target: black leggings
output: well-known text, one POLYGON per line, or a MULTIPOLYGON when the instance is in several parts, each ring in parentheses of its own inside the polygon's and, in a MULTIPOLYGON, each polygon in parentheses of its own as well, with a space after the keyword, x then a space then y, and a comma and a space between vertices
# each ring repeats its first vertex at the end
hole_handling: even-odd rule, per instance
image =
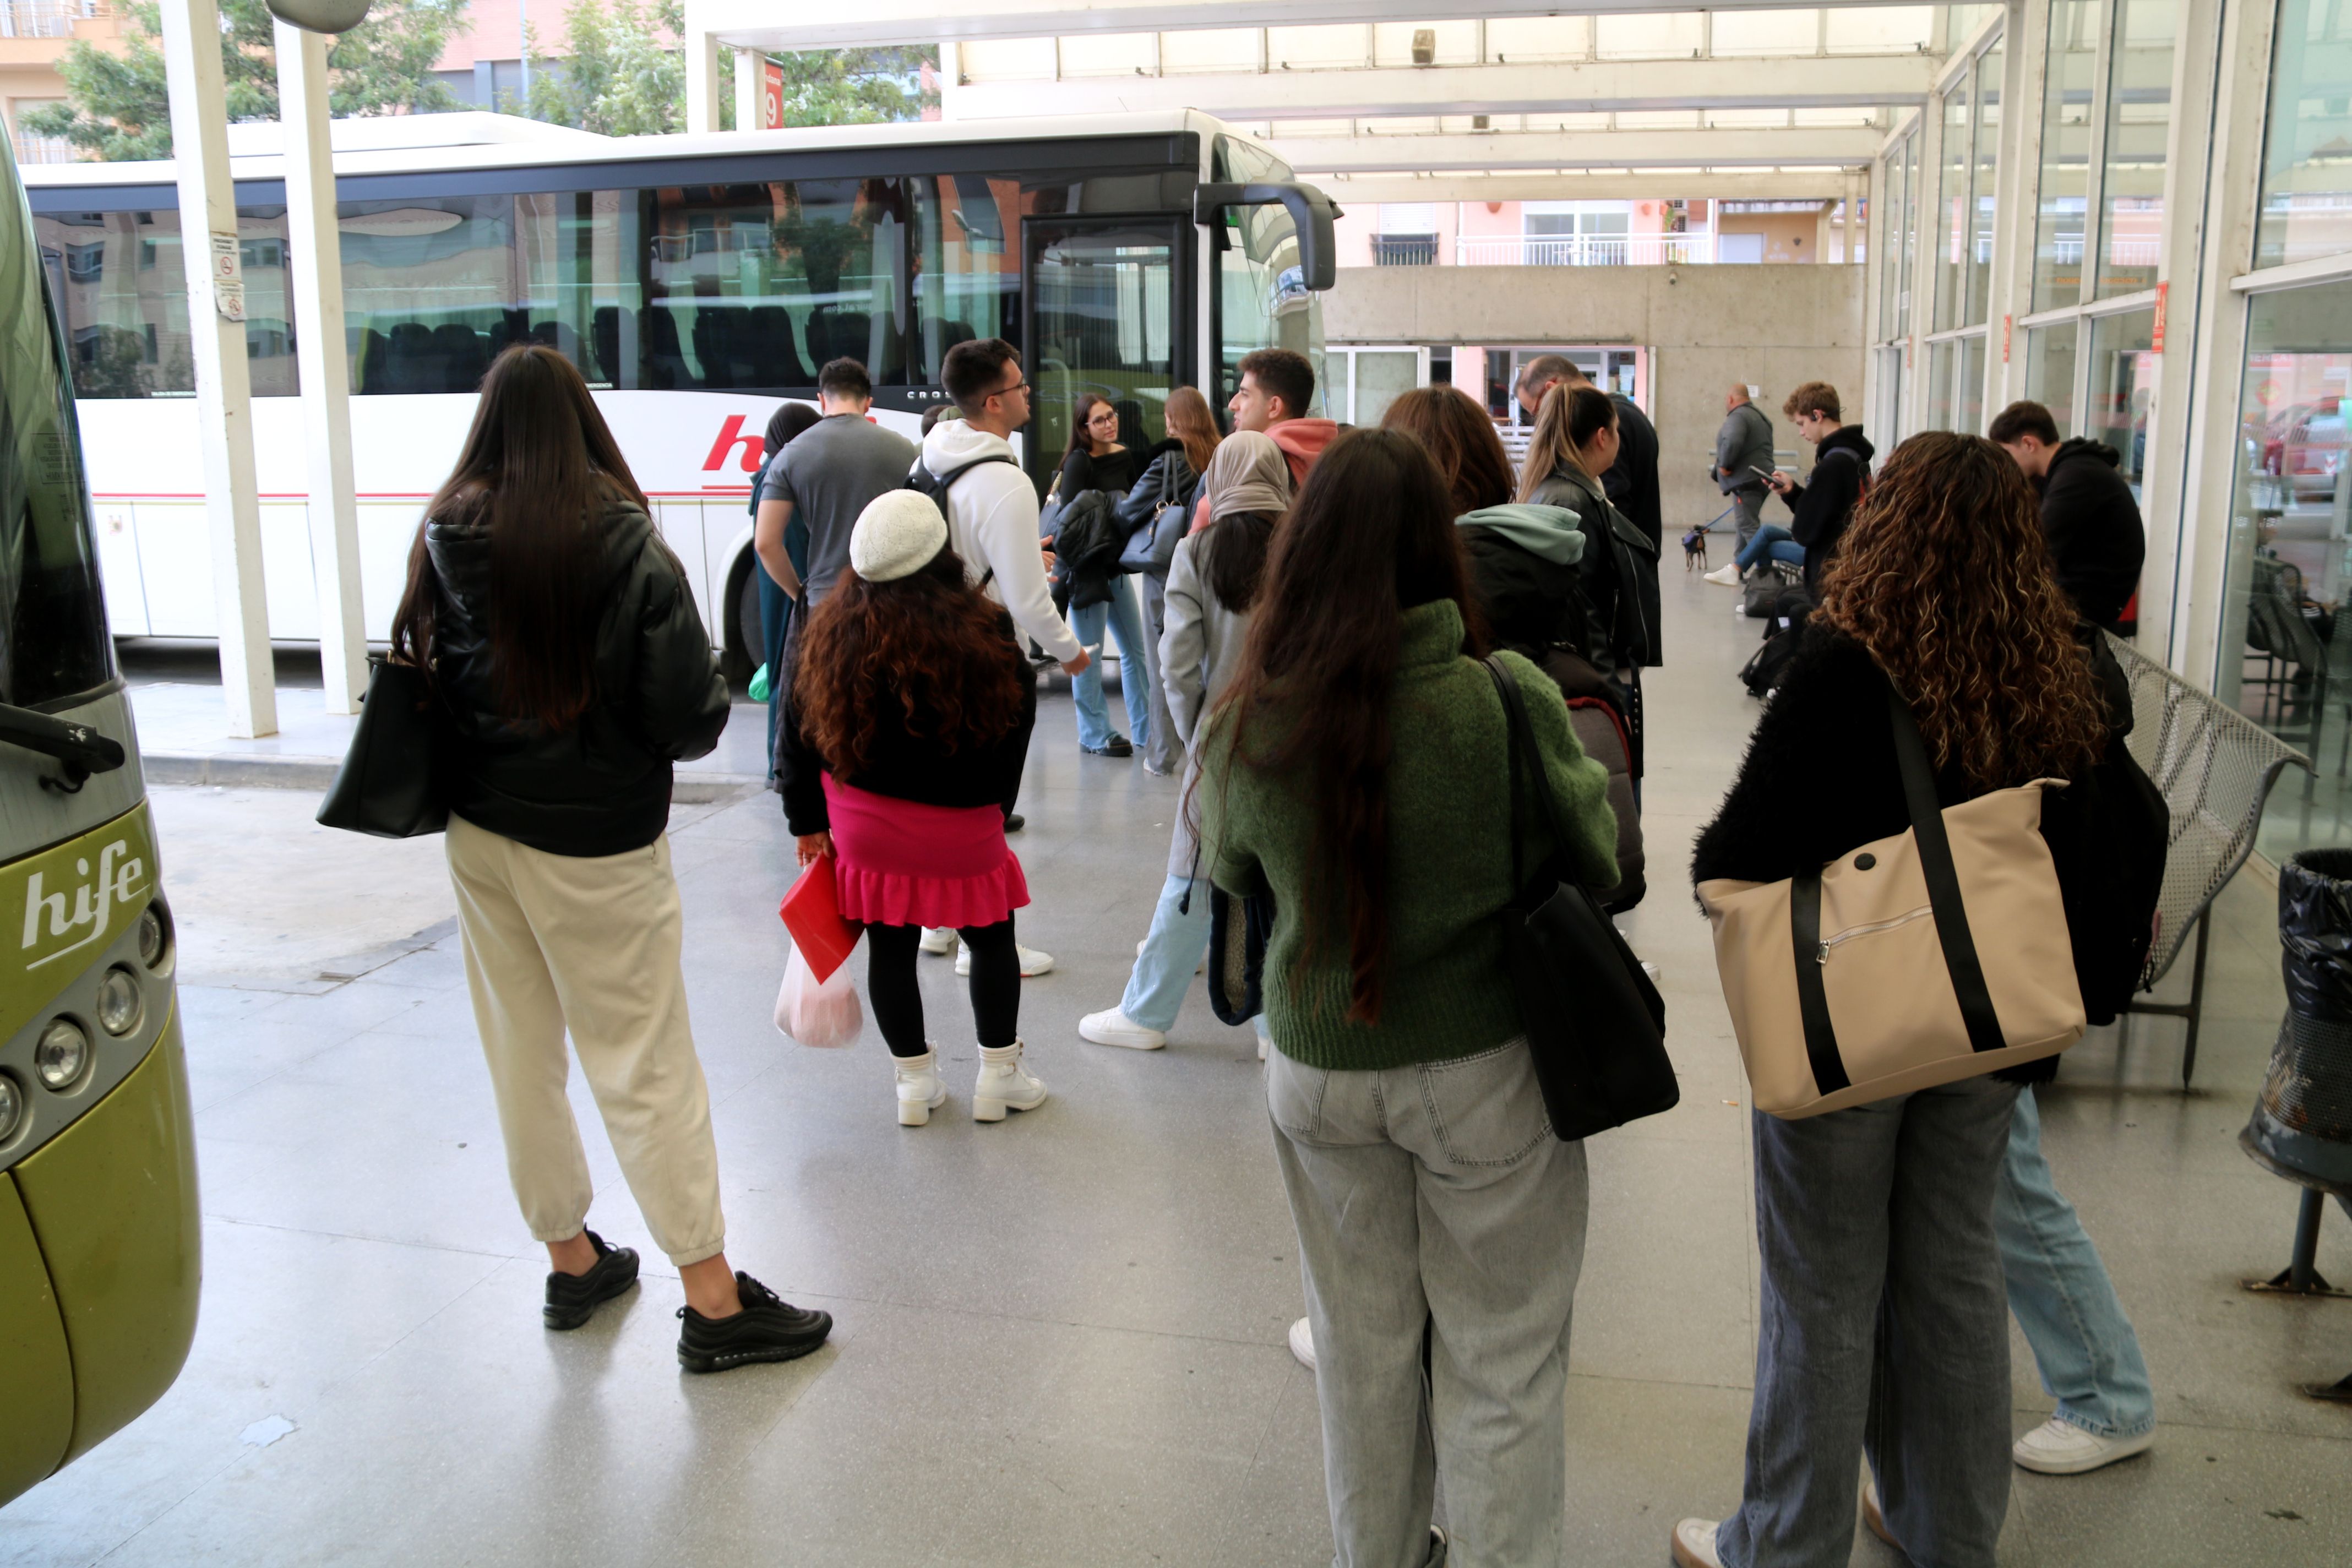
MULTIPOLYGON (((923 1006, 916 969, 920 927, 871 924, 865 928, 868 950, 868 995, 875 1020, 894 1057, 919 1057, 928 1049, 923 1006)), ((970 992, 979 1045, 998 1049, 1016 1043, 1021 978, 1013 918, 988 926, 961 928, 960 934, 971 953, 970 992)))

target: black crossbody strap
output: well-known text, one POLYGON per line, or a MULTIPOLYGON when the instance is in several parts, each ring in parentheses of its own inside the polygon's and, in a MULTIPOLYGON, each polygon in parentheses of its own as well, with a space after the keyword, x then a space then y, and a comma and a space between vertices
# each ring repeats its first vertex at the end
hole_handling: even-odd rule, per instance
POLYGON ((1925 744, 1908 703, 1889 681, 1888 697, 1895 748, 1915 840, 1918 850, 1939 940, 1973 1051, 1981 1052, 2004 1048, 2007 1044, 1992 1003, 1971 932, 1925 744))
POLYGON ((1849 1087, 1852 1081, 1843 1064, 1825 994, 1821 938, 1822 878, 1818 871, 1800 874, 1791 879, 1790 908, 1793 954, 1801 1022, 1809 1060, 1819 1094, 1826 1096, 1849 1087))
POLYGON ((1507 755, 1506 779, 1510 824, 1512 885, 1514 894, 1526 885, 1523 833, 1517 801, 1522 758, 1520 727, 1525 716, 1517 710, 1516 683, 1511 679, 1507 670, 1491 656, 1484 661, 1495 684, 1505 712, 1507 755))

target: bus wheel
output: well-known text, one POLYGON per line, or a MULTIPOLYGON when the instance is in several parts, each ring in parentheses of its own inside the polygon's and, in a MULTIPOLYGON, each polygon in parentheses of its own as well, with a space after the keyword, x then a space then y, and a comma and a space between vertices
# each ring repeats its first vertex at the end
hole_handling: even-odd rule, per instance
POLYGON ((764 659, 764 642, 760 606, 759 581, 752 555, 747 551, 730 570, 725 603, 731 607, 722 629, 721 673, 732 688, 747 688, 753 672, 764 659))

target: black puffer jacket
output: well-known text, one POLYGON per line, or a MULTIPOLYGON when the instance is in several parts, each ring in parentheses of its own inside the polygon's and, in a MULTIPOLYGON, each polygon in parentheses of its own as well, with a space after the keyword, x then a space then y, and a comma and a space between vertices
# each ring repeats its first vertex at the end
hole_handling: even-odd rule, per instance
POLYGON ((2055 449, 2041 486, 2041 512, 2057 578, 2084 618, 2104 627, 2116 627, 2137 586, 2145 557, 2145 533, 2139 508, 2119 469, 2119 454, 2115 447, 2082 437, 2067 439, 2055 449))
POLYGON ((549 853, 586 858, 623 853, 652 844, 666 828, 675 763, 710 752, 729 717, 729 693, 682 569, 635 503, 615 498, 595 521, 597 622, 593 700, 578 723, 559 733, 509 721, 499 711, 489 674, 489 530, 474 521, 433 521, 425 538, 438 588, 433 652, 437 684, 454 721, 451 810, 470 823, 549 853))

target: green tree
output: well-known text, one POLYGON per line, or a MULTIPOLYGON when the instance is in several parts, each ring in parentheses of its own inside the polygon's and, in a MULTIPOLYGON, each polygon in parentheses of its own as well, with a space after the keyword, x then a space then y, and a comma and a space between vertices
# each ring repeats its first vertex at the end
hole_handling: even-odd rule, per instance
MULTIPOLYGON (((685 65, 677 42, 684 33, 683 0, 576 0, 565 15, 571 55, 534 69, 530 90, 520 110, 539 120, 615 136, 679 132, 685 128, 685 65)), ((919 48, 899 47, 796 53, 771 57, 782 66, 783 124, 793 126, 881 122, 916 119, 931 98, 908 85, 929 55, 919 48)), ((722 128, 733 129, 735 50, 722 51, 719 92, 722 128)))
MULTIPOLYGON (((157 0, 131 0, 120 56, 78 40, 58 65, 70 96, 63 102, 25 113, 24 126, 35 134, 65 138, 101 161, 162 159, 173 153, 167 89, 157 0)), ((330 109, 335 117, 447 110, 464 107, 431 73, 451 36, 466 27, 465 0, 376 0, 365 23, 330 42, 330 109)), ((272 20, 262 0, 221 0, 227 112, 231 121, 276 120, 278 113, 272 20)))

